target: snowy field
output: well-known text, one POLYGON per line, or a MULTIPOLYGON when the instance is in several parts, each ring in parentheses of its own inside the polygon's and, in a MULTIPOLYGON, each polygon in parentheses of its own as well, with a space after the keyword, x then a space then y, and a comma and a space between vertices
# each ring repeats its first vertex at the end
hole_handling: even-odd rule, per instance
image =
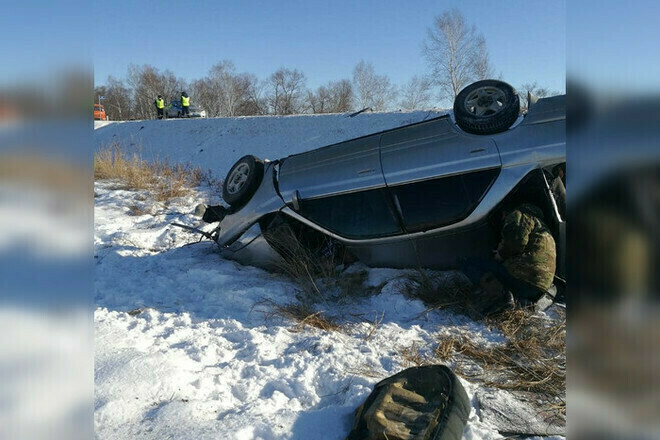
MULTIPOLYGON (((95 183, 95 431, 98 439, 344 439, 351 428, 355 409, 362 403, 378 381, 412 365, 401 354, 404 348, 415 346, 433 350, 440 336, 464 334, 485 345, 500 343, 503 336, 480 323, 439 310, 428 311, 426 304, 402 295, 405 271, 369 268, 355 263, 343 273, 362 273, 364 294, 348 298, 328 296, 317 308, 330 315, 341 317, 348 325, 341 331, 324 331, 312 328, 297 329, 295 322, 269 315, 272 303, 284 305, 294 301, 298 286, 284 276, 220 258, 214 244, 171 225, 172 221, 194 226, 199 223, 190 213, 198 202, 219 202, 219 195, 209 188, 198 188, 195 193, 166 204, 152 202, 147 193, 117 189, 115 182, 105 181, 95 183)), ((207 169, 221 179, 236 159, 247 153, 272 159, 431 117, 428 112, 359 115, 349 119, 345 115, 195 120, 139 121, 105 124, 95 130, 96 149, 116 143, 139 150, 147 158, 166 158, 172 163, 187 163, 207 169)), ((475 395, 479 387, 461 379, 474 405, 464 435, 464 439, 491 439, 504 438, 482 415, 475 395)))

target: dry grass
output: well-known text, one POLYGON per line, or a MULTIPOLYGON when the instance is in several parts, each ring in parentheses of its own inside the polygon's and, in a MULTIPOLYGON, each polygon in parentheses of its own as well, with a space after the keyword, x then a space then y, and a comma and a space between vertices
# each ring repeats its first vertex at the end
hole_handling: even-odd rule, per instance
POLYGON ((122 189, 137 190, 148 190, 153 196, 156 201, 168 201, 174 198, 187 195, 192 187, 199 186, 205 177, 200 168, 193 168, 179 164, 171 165, 165 160, 156 160, 152 162, 145 162, 136 152, 131 155, 124 152, 118 144, 114 144, 96 153, 94 159, 94 180, 113 179, 120 181, 122 189))
POLYGON ((151 215, 151 207, 134 205, 130 205, 132 206, 129 206, 129 214, 133 216, 151 215))
POLYGON ((436 303, 438 299, 437 288, 438 281, 436 276, 423 269, 419 268, 413 272, 409 273, 404 280, 402 286, 402 293, 407 296, 413 298, 420 299, 428 304, 432 304, 436 303))
POLYGON ((320 285, 323 280, 336 278, 337 274, 334 263, 331 258, 319 258, 316 252, 307 248, 301 244, 295 234, 287 225, 283 224, 269 229, 266 233, 268 241, 282 255, 283 259, 277 268, 294 281, 299 287, 304 297, 302 302, 316 302, 321 301, 327 305, 324 286, 320 285))
POLYGON ((379 369, 371 365, 364 365, 351 369, 347 370, 346 373, 351 375, 365 377, 380 379, 383 379, 384 376, 386 376, 382 369, 379 369))
POLYGON ((403 361, 403 366, 406 368, 411 367, 415 367, 434 364, 435 363, 435 359, 427 354, 423 353, 422 349, 420 347, 416 341, 411 346, 405 347, 400 347, 399 355, 403 361))
POLYGON ((435 354, 436 358, 444 362, 448 361, 457 350, 457 338, 449 337, 441 339, 441 340, 435 350, 435 354))
POLYGON ((378 316, 374 319, 374 320, 370 322, 371 327, 368 333, 366 334, 364 339, 367 341, 370 340, 375 332, 381 324, 385 316, 385 312, 383 312, 378 316))
POLYGON ((419 268, 406 276, 402 286, 402 293, 409 297, 422 300, 426 304, 430 306, 428 310, 441 309, 450 309, 455 312, 468 315, 472 315, 474 311, 470 301, 471 295, 471 286, 467 283, 456 274, 449 276, 445 273, 441 274, 419 268))
POLYGON ((326 331, 336 331, 344 329, 336 318, 325 315, 322 311, 315 311, 311 306, 298 303, 293 303, 281 305, 276 303, 271 300, 264 299, 256 305, 267 306, 269 310, 265 314, 267 319, 278 317, 288 319, 296 322, 296 326, 291 330, 298 333, 307 327, 317 328, 326 331))
POLYGON ((328 301, 331 297, 335 301, 364 295, 379 290, 378 286, 374 287, 365 287, 364 283, 368 275, 366 272, 341 273, 341 263, 343 259, 342 250, 323 244, 324 250, 315 249, 302 244, 292 229, 287 224, 282 224, 275 227, 270 227, 266 233, 268 242, 275 247, 283 258, 277 269, 288 276, 299 288, 299 300, 304 303, 316 303, 321 302, 328 307, 328 301))
POLYGON ((516 309, 502 314, 495 318, 488 318, 487 323, 498 328, 506 338, 506 343, 489 347, 485 347, 464 336, 455 336, 442 339, 435 351, 436 358, 443 361, 454 360, 457 373, 473 381, 477 381, 489 386, 505 390, 537 392, 558 414, 565 415, 566 360, 565 354, 566 323, 565 318, 555 323, 533 314, 530 310, 516 309), (473 368, 475 364, 480 367, 481 372, 475 375, 473 368))
POLYGON ((566 415, 566 361, 565 352, 566 324, 565 317, 554 322, 533 314, 530 310, 516 309, 493 318, 488 318, 487 323, 499 329, 507 340, 504 344, 484 346, 475 342, 466 335, 454 335, 442 337, 432 354, 428 354, 416 343, 399 349, 399 355, 405 367, 435 364, 439 362, 450 364, 457 373, 472 382, 480 383, 486 386, 512 391, 523 391, 535 393, 545 408, 560 416, 566 415))
MULTIPOLYGON (((308 326, 328 331, 343 331, 355 323, 348 317, 332 317, 318 311, 319 306, 328 310, 345 300, 364 295, 380 289, 376 287, 365 287, 364 284, 368 275, 366 271, 342 273, 341 264, 343 257, 337 254, 340 250, 333 248, 322 242, 320 246, 323 250, 302 244, 299 238, 289 225, 283 223, 275 226, 271 225, 265 234, 268 241, 283 257, 277 268, 282 273, 292 280, 297 287, 296 298, 297 302, 284 305, 279 305, 267 300, 260 302, 268 305, 271 311, 266 316, 278 316, 293 320, 298 323, 296 331, 308 326)), ((367 321, 370 327, 365 336, 366 341, 372 337, 384 318, 384 315, 378 315, 371 321, 367 321)), ((363 322, 362 316, 358 319, 363 322)))

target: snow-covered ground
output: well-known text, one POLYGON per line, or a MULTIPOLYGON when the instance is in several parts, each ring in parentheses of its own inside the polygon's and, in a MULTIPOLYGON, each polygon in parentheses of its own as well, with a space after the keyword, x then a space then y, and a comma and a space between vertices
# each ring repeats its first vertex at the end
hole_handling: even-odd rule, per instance
MULTIPOLYGON (((112 181, 95 183, 95 237, 96 284, 95 306, 95 428, 97 439, 343 439, 351 429, 355 410, 371 391, 375 383, 411 365, 401 353, 412 345, 432 351, 440 335, 463 334, 486 345, 501 342, 501 336, 482 324, 440 310, 428 311, 422 302, 402 295, 404 271, 367 268, 357 263, 345 270, 364 273, 363 289, 370 294, 328 299, 317 308, 348 323, 344 331, 324 331, 312 328, 297 331, 295 322, 271 316, 272 304, 293 303, 298 287, 284 276, 222 259, 213 244, 171 225, 172 221, 195 226, 198 220, 190 214, 199 201, 216 202, 219 196, 207 187, 166 204, 151 202, 148 193, 120 190, 112 181)), ((109 124, 95 131, 96 149, 116 141, 125 146, 140 146, 144 155, 206 167, 221 179, 236 158, 248 153, 275 158, 427 118, 428 112, 362 115, 347 119, 345 115, 191 120, 141 121, 109 124)), ((495 427, 482 419, 475 396, 478 386, 461 380, 474 404, 463 438, 468 439, 502 439, 495 427)))
POLYGON ((229 169, 238 159, 246 154, 252 154, 263 159, 275 159, 392 128, 417 122, 444 114, 436 111, 416 111, 388 113, 363 113, 353 117, 345 114, 191 119, 178 119, 122 122, 95 121, 94 141, 97 148, 119 143, 126 151, 137 151, 146 159, 167 159, 172 163, 187 163, 205 170, 211 170, 218 178, 224 178, 229 169))

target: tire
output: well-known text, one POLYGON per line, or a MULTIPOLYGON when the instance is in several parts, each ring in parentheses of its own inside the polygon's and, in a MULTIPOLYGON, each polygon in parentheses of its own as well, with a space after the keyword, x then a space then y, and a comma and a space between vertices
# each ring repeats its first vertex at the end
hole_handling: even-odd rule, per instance
POLYGON ((263 179, 264 171, 264 165, 262 161, 254 156, 250 155, 246 155, 237 161, 229 171, 223 183, 222 194, 224 200, 233 207, 239 207, 248 202, 257 189, 263 179))
POLYGON ((520 111, 519 97, 515 89, 508 84, 497 80, 482 80, 465 87, 457 96, 454 102, 454 114, 457 125, 466 132, 481 135, 487 135, 506 131, 518 118, 520 111))

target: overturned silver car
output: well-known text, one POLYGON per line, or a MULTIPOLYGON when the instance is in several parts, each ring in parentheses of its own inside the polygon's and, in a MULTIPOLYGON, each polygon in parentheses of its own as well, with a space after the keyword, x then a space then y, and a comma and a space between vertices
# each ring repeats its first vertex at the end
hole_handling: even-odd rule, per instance
POLYGON ((453 112, 436 118, 342 142, 274 161, 263 161, 249 155, 242 158, 231 168, 224 182, 223 197, 231 208, 208 207, 216 211, 209 221, 220 221, 211 236, 228 257, 262 266, 277 259, 279 247, 268 233, 284 227, 293 232, 291 237, 320 251, 340 248, 370 266, 454 268, 461 257, 489 255, 499 240, 499 211, 511 204, 532 202, 543 210, 547 226, 551 229, 558 247, 558 274, 563 273, 565 192, 558 194, 550 189, 557 170, 565 165, 565 95, 539 99, 530 96, 530 109, 521 116, 517 91, 502 81, 484 80, 466 87, 456 98, 453 112))

